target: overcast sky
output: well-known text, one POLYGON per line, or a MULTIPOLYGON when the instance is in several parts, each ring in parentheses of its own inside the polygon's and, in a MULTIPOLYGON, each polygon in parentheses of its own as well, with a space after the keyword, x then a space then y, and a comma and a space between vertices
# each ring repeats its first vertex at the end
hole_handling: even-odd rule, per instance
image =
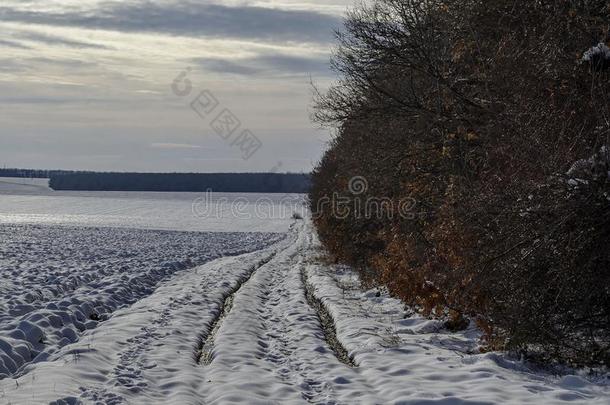
POLYGON ((340 27, 343 14, 353 0, 300 0, 218 1, 138 0, 109 1, 91 0, 3 0, 0 4, 0 28, 4 34, 0 40, 0 166, 17 167, 134 171, 309 171, 322 154, 330 135, 310 122, 311 100, 310 79, 324 89, 335 77, 328 69, 330 52, 334 43, 333 30, 340 27), (215 117, 226 117, 226 108, 241 125, 229 135, 234 126, 212 126, 215 117), (255 136, 263 145, 247 159, 253 150, 255 136), (186 72, 177 83, 174 90, 171 85, 182 72, 186 72), (190 107, 196 98, 199 114, 190 107), (208 90, 204 97, 198 97, 203 90, 208 90))

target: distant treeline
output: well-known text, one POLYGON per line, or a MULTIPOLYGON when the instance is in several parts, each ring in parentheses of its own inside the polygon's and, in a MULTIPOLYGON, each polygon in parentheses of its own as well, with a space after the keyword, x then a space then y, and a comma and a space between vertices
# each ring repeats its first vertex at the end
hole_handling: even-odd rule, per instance
POLYGON ((49 170, 27 169, 8 168, 0 169, 0 177, 28 178, 49 178, 54 175, 58 174, 71 173, 67 171, 57 170, 49 170))
POLYGON ((310 174, 251 173, 111 173, 76 171, 5 168, 0 170, 0 177, 31 178, 50 178, 50 188, 57 190, 94 191, 148 191, 171 192, 200 192, 210 190, 217 192, 247 192, 270 193, 305 193, 309 191, 310 185, 310 174))
POLYGON ((203 192, 209 190, 216 192, 245 192, 268 193, 307 193, 310 186, 310 176, 306 174, 252 173, 211 173, 207 174, 197 173, 110 173, 76 172, 64 173, 51 173, 49 186, 55 190, 104 191, 146 191, 169 192, 203 192))

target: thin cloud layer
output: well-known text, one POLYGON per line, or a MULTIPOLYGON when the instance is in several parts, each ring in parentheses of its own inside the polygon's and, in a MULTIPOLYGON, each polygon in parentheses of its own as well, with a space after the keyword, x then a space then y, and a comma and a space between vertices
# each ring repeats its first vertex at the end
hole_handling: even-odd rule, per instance
POLYGON ((4 47, 20 49, 32 49, 29 47, 19 42, 8 40, 4 40, 0 39, 0 47, 4 47))
POLYGON ((89 28, 127 32, 149 32, 187 36, 204 36, 218 38, 256 39, 268 41, 327 42, 332 41, 332 31, 340 25, 340 19, 336 16, 313 11, 301 10, 288 10, 251 6, 228 6, 217 4, 203 4, 192 1, 185 1, 166 3, 147 1, 139 1, 135 3, 103 3, 98 7, 88 10, 56 12, 0 7, 0 21, 59 26, 89 28))
POLYGON ((58 36, 34 32, 26 32, 19 35, 21 39, 23 39, 46 44, 51 45, 57 45, 80 49, 84 49, 88 48, 93 49, 112 49, 104 45, 76 40, 66 38, 58 36))
POLYGON ((330 75, 328 56, 322 57, 301 57, 283 54, 264 54, 258 56, 234 60, 221 59, 217 58, 199 58, 192 60, 208 71, 241 75, 250 76, 271 77, 279 75, 305 75, 309 74, 330 75))
POLYGON ((308 171, 324 149, 325 138, 309 120, 311 98, 310 77, 323 86, 334 78, 328 65, 335 30, 341 25, 341 11, 350 0, 51 0, 1 0, 0 5, 0 28, 5 35, 0 41, 0 136, 0 165, 39 168, 57 167, 69 169, 155 171, 267 171, 279 166, 288 171, 308 171), (205 89, 211 91, 225 109, 232 111, 246 129, 251 130, 265 145, 249 162, 242 159, 240 151, 215 134, 209 120, 203 120, 190 108, 191 98, 205 89), (188 78, 194 90, 190 97, 179 98, 171 90, 172 82, 188 67, 192 68, 188 78), (104 159, 83 159, 98 154, 104 159))

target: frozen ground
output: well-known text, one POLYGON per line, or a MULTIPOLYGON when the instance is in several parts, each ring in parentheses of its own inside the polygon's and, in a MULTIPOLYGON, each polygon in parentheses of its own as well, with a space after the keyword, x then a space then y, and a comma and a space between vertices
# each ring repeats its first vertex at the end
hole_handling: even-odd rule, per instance
POLYGON ((588 377, 578 372, 560 376, 534 370, 499 353, 471 354, 477 345, 477 331, 473 328, 455 335, 442 329, 440 323, 407 314, 401 304, 381 291, 361 289, 356 276, 348 269, 323 264, 314 234, 308 224, 298 221, 288 232, 286 237, 271 246, 235 257, 226 257, 168 275, 153 292, 137 297, 131 305, 118 309, 92 329, 84 330, 77 341, 57 349, 45 361, 27 365, 17 378, 0 379, 0 404, 301 404, 305 403, 326 404, 542 404, 546 403, 607 404, 610 398, 607 376, 588 377))
POLYGON ((0 193, 4 192, 7 193, 28 193, 37 194, 51 192, 52 190, 48 187, 49 179, 25 178, 16 178, 0 177, 0 193))
POLYGON ((298 195, 240 194, 218 193, 213 194, 199 193, 109 192, 53 192, 38 188, 21 190, 18 185, 13 184, 6 188, 0 187, 0 224, 39 224, 96 227, 114 227, 209 232, 286 232, 290 223, 290 217, 294 211, 303 210, 303 197, 298 195))
POLYGON ((262 248, 283 238, 282 234, 244 233, 199 233, 101 228, 88 228, 54 227, 34 225, 0 225, 0 338, 0 378, 19 375, 24 365, 43 361, 59 348, 78 340, 82 332, 96 327, 118 309, 123 308, 153 293, 156 286, 176 273, 222 256, 237 255, 262 248))

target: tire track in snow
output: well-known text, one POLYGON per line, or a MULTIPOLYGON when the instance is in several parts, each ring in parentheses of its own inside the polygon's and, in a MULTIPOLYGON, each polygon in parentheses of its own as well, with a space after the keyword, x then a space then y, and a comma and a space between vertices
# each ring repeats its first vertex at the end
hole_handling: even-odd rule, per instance
MULTIPOLYGON (((301 288, 300 269, 303 260, 299 257, 302 253, 297 250, 283 261, 277 264, 279 268, 272 272, 269 287, 262 302, 265 312, 261 315, 266 327, 264 336, 266 343, 263 359, 272 365, 274 372, 282 382, 299 387, 299 393, 302 400, 308 403, 326 404, 334 404, 332 389, 330 384, 316 372, 311 369, 312 365, 302 353, 301 340, 295 339, 295 332, 300 329, 303 319, 294 318, 290 311, 300 305, 308 309, 300 315, 302 316, 311 311, 310 322, 313 321, 318 327, 317 315, 308 305, 301 288)), ((312 330, 311 336, 317 334, 312 330)))
POLYGON ((335 355, 337 359, 346 365, 353 368, 358 366, 338 338, 334 319, 331 314, 320 299, 316 297, 313 286, 309 283, 306 269, 304 266, 301 270, 301 280, 303 285, 305 296, 307 302, 317 314, 324 335, 324 339, 335 355))
POLYGON ((221 306, 218 314, 212 322, 208 332, 201 334, 195 349, 194 355, 194 359, 197 364, 210 365, 213 360, 213 353, 215 338, 224 320, 230 312, 233 306, 234 297, 247 281, 248 282, 257 271, 272 260, 279 252, 274 252, 266 258, 258 262, 245 277, 241 278, 236 285, 225 297, 221 306))

